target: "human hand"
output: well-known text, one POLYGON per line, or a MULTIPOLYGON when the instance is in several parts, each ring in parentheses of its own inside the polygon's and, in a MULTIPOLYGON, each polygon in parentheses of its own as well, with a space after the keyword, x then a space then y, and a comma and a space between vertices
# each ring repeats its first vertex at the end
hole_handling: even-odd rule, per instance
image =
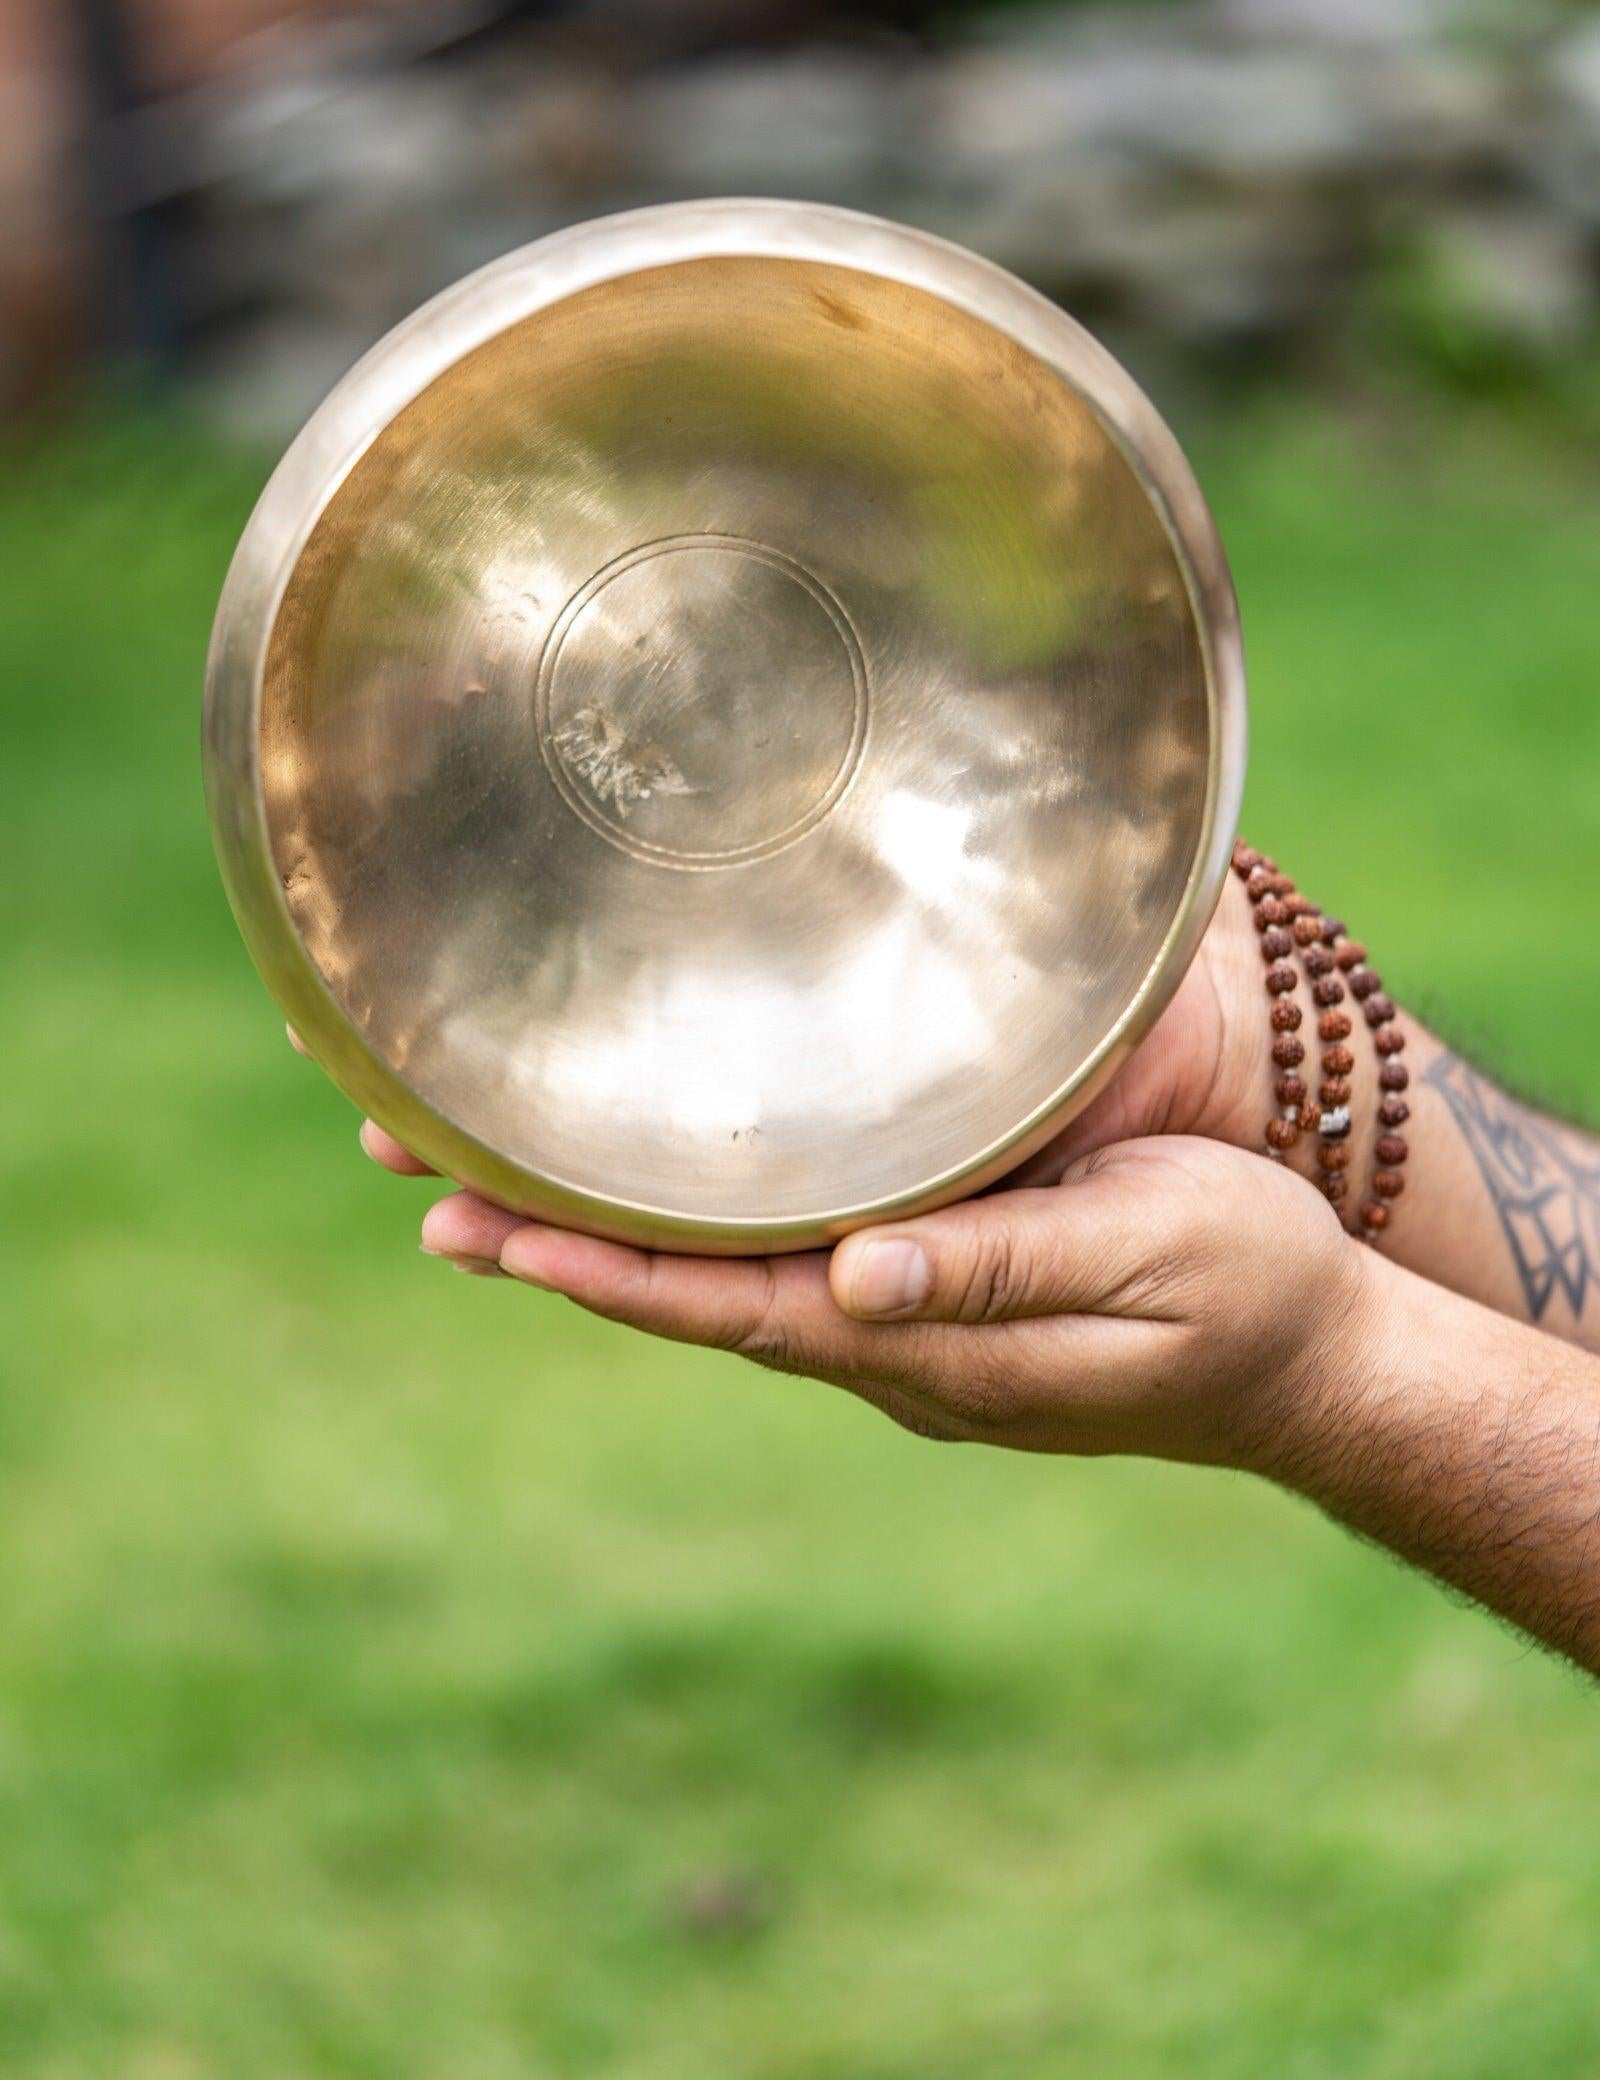
POLYGON ((1045 1147, 1005 1180, 1011 1186, 1056 1183, 1076 1158, 1119 1142, 1156 1134, 1193 1134, 1259 1152, 1266 1119, 1274 1108, 1263 993, 1261 946, 1245 893, 1230 875, 1198 952, 1167 1009, 1114 1080, 1045 1147))
MULTIPOLYGON (((1256 1268, 1292 1247, 1300 1293, 1315 1259, 1326 1271, 1309 1290, 1345 1295, 1361 1255, 1348 1249, 1333 1210, 1288 1170, 1237 1151, 1258 1149, 1270 1098, 1260 943, 1243 892, 1231 877, 1197 958, 1158 1024, 1106 1091, 994 1194, 930 1217, 925 1246, 945 1252, 923 1304, 888 1320, 862 1308, 858 1269, 870 1241, 924 1236, 922 1222, 851 1238, 827 1254, 730 1263, 654 1255, 532 1224, 463 1191, 430 1213, 423 1245, 466 1271, 554 1286, 595 1311, 657 1333, 740 1351, 760 1362, 817 1374, 871 1400, 908 1427, 940 1436, 978 1437, 1038 1450, 1126 1451, 1245 1464, 1271 1427, 1267 1383, 1293 1381, 1299 1360, 1269 1310, 1270 1291, 1256 1268), (966 1251, 972 1280, 1001 1287, 993 1304, 945 1298, 966 1251), (1052 1363, 1072 1379, 1080 1345, 1088 1386, 1052 1401, 1052 1363), (1027 1257, 1020 1299, 1010 1299, 1018 1252, 1027 1257), (952 1368, 975 1367, 964 1386, 952 1368), (1089 1220, 1081 1237, 1066 1216, 1089 1220)), ((367 1154, 399 1176, 434 1173, 371 1120, 360 1135, 367 1154)), ((1320 1301, 1295 1324, 1296 1337, 1326 1313, 1320 1301)))
MULTIPOLYGON (((1116 1142, 1156 1134, 1193 1134, 1259 1150, 1264 1123, 1272 1107, 1259 944, 1246 898, 1231 875, 1196 958, 1161 1018, 1111 1084, 1052 1141, 1005 1181, 1013 1186, 1056 1183, 1075 1159, 1116 1142)), ((414 1177, 435 1174, 423 1162, 370 1120, 362 1127, 362 1143, 370 1157, 395 1174, 414 1177)), ((292 1030, 288 1037, 303 1054, 305 1050, 292 1030)))
POLYGON ((773 1369, 815 1376, 857 1395, 919 1434, 1049 1452, 1132 1453, 1266 1470, 1359 1336, 1366 1311, 1368 1253, 1351 1249, 1331 1208, 1303 1181, 1275 1164, 1197 1138, 1176 1136, 1123 1143, 1073 1161, 1058 1185, 1008 1191, 846 1238, 830 1253, 722 1261, 651 1253, 526 1221, 463 1191, 434 1205, 423 1226, 423 1248, 475 1271, 559 1291, 594 1313, 666 1337, 738 1353, 773 1369))

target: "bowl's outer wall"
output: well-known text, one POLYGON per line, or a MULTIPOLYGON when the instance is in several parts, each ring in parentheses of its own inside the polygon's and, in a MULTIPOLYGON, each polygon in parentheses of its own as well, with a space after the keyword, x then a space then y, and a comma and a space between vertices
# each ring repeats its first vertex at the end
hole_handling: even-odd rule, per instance
POLYGON ((1240 807, 1246 760, 1246 710, 1242 643, 1234 588, 1210 512, 1176 441, 1130 377, 1073 319, 1000 269, 941 240, 873 218, 807 204, 735 200, 661 206, 581 225, 507 256, 446 291, 381 341, 336 387, 283 457, 246 527, 222 593, 208 660, 204 730, 204 773, 216 850, 230 900, 253 958, 288 1019, 350 1099, 437 1169, 488 1198, 534 1217, 649 1247, 728 1255, 818 1247, 861 1225, 908 1215, 966 1196, 1000 1177, 1045 1143, 1112 1078, 1165 1007, 1196 951, 1221 893, 1240 807), (285 900, 264 816, 260 760, 262 680, 275 620, 297 558, 341 484, 391 418, 461 357, 514 323, 576 292, 636 270, 722 255, 771 256, 860 269, 935 295, 1004 332, 1086 398, 1162 517, 1189 592, 1206 674, 1211 725, 1205 818, 1184 895, 1157 958, 1098 1049, 1032 1114, 970 1160, 886 1201, 826 1207, 803 1219, 713 1220, 570 1189, 510 1163, 424 1102, 365 1041, 310 960, 285 900))

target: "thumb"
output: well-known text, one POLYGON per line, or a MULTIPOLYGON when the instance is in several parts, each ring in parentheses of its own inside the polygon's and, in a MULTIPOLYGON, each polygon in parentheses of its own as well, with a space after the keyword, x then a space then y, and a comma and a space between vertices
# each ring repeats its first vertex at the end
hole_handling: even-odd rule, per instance
POLYGON ((1186 1237, 1192 1238, 1198 1198, 1174 1144, 1135 1143, 1092 1157, 1058 1187, 1004 1191, 903 1223, 861 1231, 842 1240, 833 1253, 828 1276, 833 1297, 843 1311, 859 1319, 986 1323, 1073 1312, 1136 1315, 1151 1299, 1186 1237))

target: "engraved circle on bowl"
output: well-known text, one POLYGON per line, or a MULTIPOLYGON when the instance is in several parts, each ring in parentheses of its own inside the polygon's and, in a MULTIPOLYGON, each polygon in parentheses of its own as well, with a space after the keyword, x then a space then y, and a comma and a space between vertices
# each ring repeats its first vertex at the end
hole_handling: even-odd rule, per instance
POLYGON ((743 537, 695 533, 647 543, 604 566, 568 601, 551 630, 538 670, 538 734, 546 765, 568 805, 601 835, 637 857, 678 867, 726 866, 770 855, 812 830, 838 801, 856 770, 865 736, 869 691, 861 645, 841 604, 811 572, 781 551, 743 537))

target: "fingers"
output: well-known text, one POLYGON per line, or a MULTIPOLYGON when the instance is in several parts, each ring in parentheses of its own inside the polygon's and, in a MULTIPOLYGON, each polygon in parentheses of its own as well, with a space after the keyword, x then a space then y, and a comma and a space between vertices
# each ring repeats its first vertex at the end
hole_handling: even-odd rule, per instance
MULTIPOLYGON (((439 1174, 373 1121, 367 1120, 359 1130, 359 1139, 364 1152, 375 1162, 396 1176, 415 1178, 433 1176, 439 1174)), ((293 1026, 285 1025, 288 1042, 305 1059, 315 1059, 293 1026)))
POLYGON ((455 1258, 467 1258, 498 1263, 501 1250, 508 1236, 523 1224, 520 1217, 463 1190, 435 1204, 423 1220, 420 1244, 426 1253, 455 1258))
POLYGON ((650 1252, 529 1224, 510 1237, 500 1258, 512 1276, 563 1292, 593 1312, 666 1337, 732 1350, 784 1368, 821 1367, 835 1356, 829 1331, 843 1328, 827 1292, 825 1262, 821 1258, 713 1259, 650 1252))
POLYGON ((436 1204, 423 1223, 424 1249, 477 1264, 495 1261, 506 1274, 524 1283, 560 1292, 593 1313, 659 1336, 738 1353, 777 1370, 814 1373, 875 1397, 887 1376, 906 1386, 926 1360, 928 1331, 909 1325, 868 1328, 841 1313, 830 1293, 825 1253, 750 1259, 714 1259, 650 1252, 522 1220, 465 1192, 436 1204))
POLYGON ((833 1252, 761 1259, 709 1259, 650 1252, 530 1222, 463 1192, 434 1206, 424 1225, 424 1247, 439 1254, 496 1262, 515 1279, 563 1292, 594 1312, 661 1335, 731 1349, 797 1370, 876 1371, 904 1379, 907 1362, 932 1351, 922 1324, 977 1325, 1074 1313, 1166 1320, 1185 1286, 1211 1261, 1195 1179, 1184 1160, 1184 1142, 1146 1143, 1094 1157, 1059 1187, 1002 1194, 847 1238, 833 1252))
POLYGON ((911 1429, 1032 1449, 1081 1452, 1153 1450, 1170 1457, 1218 1457, 1216 1391, 1279 1318, 1253 1269, 1296 1241, 1344 1250, 1335 1213, 1302 1181, 1252 1156, 1203 1140, 1168 1135, 1084 1157, 1057 1188, 1012 1191, 847 1238, 832 1253, 724 1261, 653 1253, 527 1221, 463 1192, 438 1203, 425 1221, 424 1247, 471 1268, 559 1291, 593 1312, 654 1334, 736 1352, 778 1370, 816 1375, 871 1402, 911 1429))
POLYGON ((371 1120, 366 1120, 360 1129, 359 1138, 364 1152, 374 1161, 394 1175, 405 1177, 430 1177, 439 1174, 371 1120))
POLYGON ((454 1257, 491 1258, 522 1282, 562 1292, 594 1313, 667 1337, 778 1358, 777 1344, 767 1350, 767 1333, 785 1343, 799 1318, 811 1318, 813 1346, 825 1344, 828 1320, 846 1330, 828 1294, 823 1258, 717 1259, 658 1254, 527 1221, 464 1192, 436 1204, 423 1223, 423 1248, 454 1257))
POLYGON ((819 1253, 768 1259, 720 1260, 652 1253, 522 1220, 464 1192, 436 1204, 424 1223, 423 1247, 480 1274, 495 1268, 521 1282, 560 1292, 588 1311, 652 1334, 736 1353, 769 1368, 819 1377, 861 1398, 921 1436, 949 1437, 967 1434, 928 1391, 926 1342, 931 1332, 910 1325, 868 1328, 839 1313, 828 1288, 826 1255, 819 1253))
POLYGON ((1137 1152, 1116 1150, 1091 1160, 1059 1186, 999 1193, 908 1222, 851 1235, 836 1248, 830 1270, 831 1289, 840 1309, 865 1322, 917 1321, 975 1325, 1087 1312, 1125 1316, 1162 1312, 1161 1273, 1172 1266, 1199 1210, 1181 1159, 1166 1164, 1145 1145, 1137 1152))

